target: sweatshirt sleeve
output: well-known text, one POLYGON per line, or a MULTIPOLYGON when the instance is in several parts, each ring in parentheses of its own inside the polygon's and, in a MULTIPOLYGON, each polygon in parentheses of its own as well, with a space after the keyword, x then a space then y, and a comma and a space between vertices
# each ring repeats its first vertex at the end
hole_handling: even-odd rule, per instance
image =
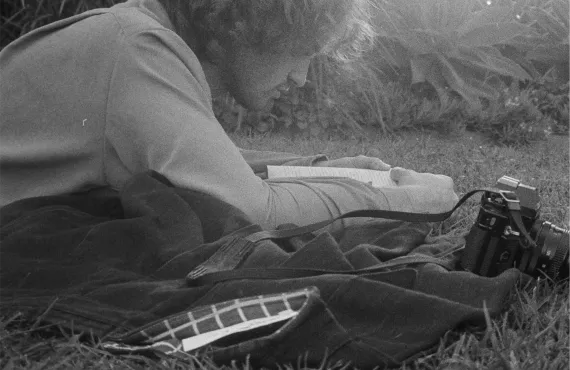
POLYGON ((351 179, 328 178, 278 179, 265 181, 259 178, 217 121, 212 110, 210 93, 204 74, 196 57, 178 36, 166 29, 152 29, 125 36, 110 85, 107 108, 105 173, 110 184, 119 187, 128 175, 152 169, 166 176, 175 186, 205 192, 221 199, 243 211, 256 223, 268 230, 285 223, 303 225, 331 218, 345 212, 358 209, 391 209, 384 191, 351 179))

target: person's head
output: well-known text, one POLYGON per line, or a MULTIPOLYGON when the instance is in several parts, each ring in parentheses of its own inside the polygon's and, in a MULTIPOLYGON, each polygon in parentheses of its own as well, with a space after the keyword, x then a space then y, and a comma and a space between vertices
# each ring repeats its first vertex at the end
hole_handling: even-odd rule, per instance
POLYGON ((373 33, 369 20, 371 9, 369 0, 161 0, 177 30, 197 55, 200 61, 214 63, 219 70, 224 86, 239 103, 250 109, 259 110, 268 107, 279 94, 279 90, 286 90, 291 82, 299 86, 304 85, 311 57, 320 54, 327 54, 339 60, 347 60, 358 54, 362 46, 368 45, 372 39, 373 33))

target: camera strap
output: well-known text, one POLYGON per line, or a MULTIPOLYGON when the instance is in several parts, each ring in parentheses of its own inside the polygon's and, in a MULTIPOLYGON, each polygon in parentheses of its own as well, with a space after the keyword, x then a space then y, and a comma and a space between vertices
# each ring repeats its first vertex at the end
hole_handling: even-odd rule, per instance
MULTIPOLYGON (((414 254, 400 257, 366 268, 358 270, 338 271, 304 268, 246 268, 222 270, 209 272, 204 269, 199 268, 192 271, 186 276, 187 285, 194 286, 219 283, 226 281, 245 279, 266 279, 270 280, 300 278, 330 274, 353 275, 366 275, 385 271, 392 268, 417 264, 433 263, 441 266, 449 270, 453 269, 452 263, 442 257, 453 254, 464 247, 460 247, 436 256, 426 256, 414 254)), ((436 222, 445 220, 470 197, 479 192, 486 191, 488 189, 476 189, 465 194, 449 212, 431 214, 367 209, 348 212, 332 219, 303 226, 286 229, 260 231, 241 238, 242 247, 249 250, 258 242, 269 239, 287 239, 316 231, 340 219, 358 217, 390 219, 413 222, 436 222)))
MULTIPOLYGON (((433 263, 450 270, 454 270, 454 264, 448 259, 443 258, 463 249, 463 245, 435 256, 426 256, 414 254, 400 257, 366 268, 358 270, 338 271, 304 268, 243 268, 208 272, 200 270, 190 272, 186 278, 187 284, 193 286, 218 283, 226 281, 245 279, 267 279, 271 280, 301 278, 331 274, 352 275, 367 275, 382 272, 392 268, 417 264, 433 263)), ((251 247, 261 241, 271 239, 275 240, 291 238, 316 231, 340 219, 358 217, 390 219, 413 222, 438 222, 443 221, 449 217, 467 200, 477 193, 484 192, 500 193, 504 199, 508 199, 507 203, 509 211, 509 216, 519 229, 526 233, 520 213, 520 203, 518 209, 516 196, 512 197, 509 192, 496 189, 483 188, 470 191, 464 195, 460 199, 450 211, 432 214, 367 209, 348 212, 332 219, 319 222, 300 227, 276 230, 266 230, 250 234, 241 239, 251 247)))
POLYGON ((500 195, 504 202, 505 203, 510 221, 516 225, 518 229, 523 235, 526 239, 529 244, 527 246, 533 247, 537 246, 535 242, 527 231, 522 219, 520 202, 517 197, 515 193, 511 191, 499 190, 495 190, 494 192, 500 195))
POLYGON ((453 208, 449 211, 441 213, 416 213, 371 209, 357 210, 345 213, 332 219, 311 224, 304 226, 287 229, 273 230, 266 230, 254 233, 244 238, 255 243, 262 240, 271 239, 284 239, 302 235, 308 233, 314 232, 341 219, 358 217, 375 218, 380 218, 414 222, 438 222, 443 221, 449 217, 468 199, 478 192, 489 191, 497 192, 497 190, 483 189, 475 189, 463 195, 453 208))

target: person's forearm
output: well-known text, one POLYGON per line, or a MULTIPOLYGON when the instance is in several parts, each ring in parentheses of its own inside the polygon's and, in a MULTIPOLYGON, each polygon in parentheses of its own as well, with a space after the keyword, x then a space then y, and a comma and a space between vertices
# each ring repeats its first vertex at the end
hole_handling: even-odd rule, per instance
MULTIPOLYGON (((347 178, 325 178, 321 177, 307 178, 292 178, 274 179, 262 182, 263 190, 253 194, 265 194, 265 198, 257 196, 255 200, 250 199, 249 206, 241 206, 252 219, 266 229, 272 229, 279 225, 289 223, 301 226, 325 220, 330 220, 344 213, 356 210, 367 209, 387 210, 416 213, 439 213, 451 210, 458 200, 457 196, 448 180, 442 181, 440 186, 429 182, 430 174, 417 174, 426 182, 400 184, 394 187, 376 188, 368 184, 347 178)), ((359 217, 336 222, 332 229, 344 227, 355 222, 363 222, 359 217)))

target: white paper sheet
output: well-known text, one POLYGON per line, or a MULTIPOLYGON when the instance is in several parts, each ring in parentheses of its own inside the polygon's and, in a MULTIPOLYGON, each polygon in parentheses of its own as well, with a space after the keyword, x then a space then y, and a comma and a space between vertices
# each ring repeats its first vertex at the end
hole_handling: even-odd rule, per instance
POLYGON ((184 339, 182 341, 183 350, 187 352, 197 349, 229 335, 240 332, 248 331, 260 327, 269 325, 278 322, 288 320, 298 315, 299 311, 285 310, 280 312, 276 315, 263 318, 255 319, 239 323, 235 325, 223 328, 184 339))
POLYGON ((324 167, 287 166, 267 166, 267 174, 269 179, 284 178, 311 177, 342 177, 349 178, 370 184, 375 187, 379 188, 394 187, 398 185, 390 178, 390 171, 381 171, 364 169, 346 168, 324 167))

